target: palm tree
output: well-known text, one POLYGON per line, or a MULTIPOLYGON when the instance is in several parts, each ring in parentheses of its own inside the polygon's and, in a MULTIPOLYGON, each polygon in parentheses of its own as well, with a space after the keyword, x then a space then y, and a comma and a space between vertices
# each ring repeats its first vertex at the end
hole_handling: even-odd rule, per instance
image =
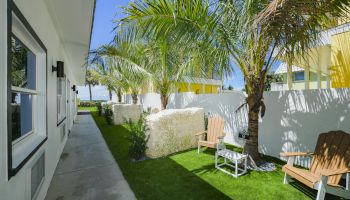
POLYGON ((113 88, 117 90, 118 100, 121 101, 121 91, 124 90, 127 92, 131 92, 131 95, 133 100, 133 104, 136 104, 138 100, 138 95, 140 91, 147 83, 149 75, 150 75, 143 67, 147 61, 143 55, 144 49, 142 43, 132 43, 129 41, 120 40, 116 40, 115 44, 101 46, 98 50, 90 52, 93 57, 92 62, 99 63, 107 61, 108 65, 108 72, 104 71, 101 78, 113 88))
POLYGON ((99 80, 98 79, 93 72, 92 69, 88 69, 86 72, 86 76, 85 85, 88 85, 89 89, 89 98, 91 102, 92 100, 92 92, 91 87, 95 86, 99 84, 99 80))
MULTIPOLYGON (((293 51, 290 55, 307 52, 311 46, 317 45, 319 31, 327 27, 331 18, 342 16, 350 2, 346 0, 335 1, 331 0, 226 0, 219 1, 198 0, 147 0, 133 2, 125 10, 127 17, 121 20, 121 26, 125 26, 137 34, 157 38, 167 35, 172 35, 181 45, 189 45, 201 42, 206 47, 224 48, 229 54, 234 64, 240 68, 245 80, 245 89, 247 93, 246 104, 248 108, 248 132, 251 138, 245 143, 244 152, 248 154, 256 161, 260 160, 258 148, 258 137, 259 117, 263 117, 265 112, 265 105, 263 101, 264 85, 268 72, 278 56, 293 51)), ((216 54, 210 58, 217 58, 216 54)))
POLYGON ((93 63, 95 64, 94 70, 92 70, 92 74, 99 80, 100 84, 105 85, 109 93, 109 99, 112 100, 112 91, 113 91, 117 94, 118 98, 118 102, 121 102, 121 91, 122 87, 120 79, 120 75, 111 65, 111 61, 109 61, 105 59, 101 61, 93 63))

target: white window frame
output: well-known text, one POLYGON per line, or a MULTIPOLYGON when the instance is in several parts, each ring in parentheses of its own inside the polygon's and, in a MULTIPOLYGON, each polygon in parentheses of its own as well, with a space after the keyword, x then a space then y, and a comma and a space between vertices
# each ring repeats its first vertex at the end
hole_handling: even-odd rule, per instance
POLYGON ((66 93, 66 84, 67 80, 66 77, 61 77, 63 78, 57 78, 57 96, 56 100, 57 108, 57 126, 60 126, 66 118, 67 113, 66 112, 66 107, 67 105, 66 100, 67 102, 66 93), (61 87, 61 95, 58 90, 59 84, 61 84, 60 89, 61 87))
POLYGON ((12 146, 11 157, 12 155, 11 161, 12 169, 17 169, 36 149, 39 146, 46 140, 47 136, 47 129, 46 124, 47 120, 46 115, 46 84, 47 72, 46 70, 47 66, 46 59, 47 53, 45 48, 44 50, 35 37, 21 19, 18 12, 10 11, 11 18, 12 24, 7 25, 12 27, 11 36, 13 35, 22 43, 35 55, 36 60, 35 65, 36 65, 35 72, 36 87, 35 90, 13 86, 11 86, 11 92, 17 92, 31 95, 33 104, 32 109, 32 132, 26 134, 12 142, 12 146))

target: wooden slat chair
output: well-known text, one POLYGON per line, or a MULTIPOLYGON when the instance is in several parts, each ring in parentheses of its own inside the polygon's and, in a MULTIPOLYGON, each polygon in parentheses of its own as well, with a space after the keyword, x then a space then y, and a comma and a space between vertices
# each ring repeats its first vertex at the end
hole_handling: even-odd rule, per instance
POLYGON ((300 152, 288 153, 288 152, 279 154, 283 157, 288 157, 288 163, 281 168, 285 173, 284 184, 288 184, 289 175, 309 187, 318 190, 316 200, 324 200, 326 192, 332 194, 345 198, 350 198, 350 170, 349 166, 350 162, 350 135, 342 131, 330 131, 332 132, 324 133, 319 135, 316 147, 314 153, 306 153, 300 152), (309 170, 302 169, 294 167, 293 163, 296 156, 312 156, 311 166, 309 170), (339 186, 343 174, 346 176, 346 186, 339 186))
POLYGON ((197 133, 196 136, 198 136, 198 153, 200 153, 201 147, 202 146, 208 147, 211 148, 216 148, 219 143, 221 143, 225 135, 224 130, 224 119, 218 116, 216 116, 208 119, 208 130, 203 132, 197 133), (204 140, 204 137, 202 137, 206 135, 207 139, 208 140, 204 140))

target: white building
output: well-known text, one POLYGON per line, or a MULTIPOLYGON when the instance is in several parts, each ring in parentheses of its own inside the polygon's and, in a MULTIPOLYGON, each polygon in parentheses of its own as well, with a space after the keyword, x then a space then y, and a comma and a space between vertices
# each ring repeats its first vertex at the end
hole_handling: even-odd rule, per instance
POLYGON ((44 199, 55 169, 76 115, 76 96, 75 85, 83 84, 85 80, 85 59, 89 49, 95 4, 95 0, 0 0, 0 122, 0 200, 15 200, 44 199))

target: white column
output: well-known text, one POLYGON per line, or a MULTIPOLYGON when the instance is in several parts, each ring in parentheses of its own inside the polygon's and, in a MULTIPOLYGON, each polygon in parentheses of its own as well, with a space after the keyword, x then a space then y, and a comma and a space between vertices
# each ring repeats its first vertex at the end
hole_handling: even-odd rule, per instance
POLYGON ((206 85, 202 84, 202 94, 205 94, 205 86, 206 85))
POLYGON ((292 70, 292 66, 290 62, 287 66, 287 80, 288 90, 292 90, 293 84, 292 70))
POLYGON ((192 84, 188 83, 188 92, 192 91, 191 90, 191 85, 192 84))
POLYGON ((320 70, 318 70, 317 75, 317 82, 318 88, 316 89, 321 89, 322 87, 321 79, 322 75, 320 70))
POLYGON ((304 75, 305 81, 304 80, 305 86, 305 90, 309 90, 310 76, 309 78, 310 70, 309 72, 309 67, 310 66, 306 67, 304 71, 304 75))
POLYGON ((326 77, 326 84, 327 86, 325 87, 329 88, 331 87, 331 85, 330 74, 329 73, 326 77))

